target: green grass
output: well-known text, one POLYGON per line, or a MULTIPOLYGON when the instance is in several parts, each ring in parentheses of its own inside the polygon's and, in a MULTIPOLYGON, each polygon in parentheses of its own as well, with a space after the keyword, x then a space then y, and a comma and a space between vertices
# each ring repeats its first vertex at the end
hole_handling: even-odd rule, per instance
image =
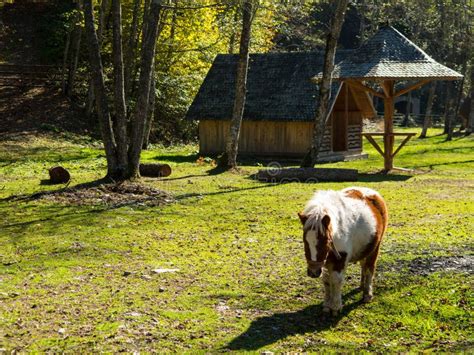
MULTIPOLYGON (((209 175, 210 164, 197 164, 196 146, 153 149, 143 154, 143 161, 170 163, 174 173, 166 180, 143 179, 144 183, 173 193, 176 202, 160 207, 129 206, 118 208, 103 206, 70 206, 43 200, 27 201, 0 201, 0 348, 9 351, 130 351, 213 352, 229 350, 274 351, 469 351, 473 351, 473 274, 465 271, 437 269, 413 272, 411 266, 418 258, 429 263, 435 258, 457 256, 472 257, 474 253, 474 142, 472 138, 457 138, 451 142, 444 142, 444 136, 433 136, 424 140, 414 139, 395 158, 396 165, 417 170, 416 174, 407 173, 385 176, 370 174, 382 167, 381 157, 366 143, 369 160, 333 164, 325 166, 357 168, 363 174, 358 184, 379 190, 388 202, 390 223, 379 261, 374 301, 366 305, 360 302, 361 295, 357 291, 359 266, 350 265, 344 287, 344 308, 341 315, 333 319, 322 317, 322 283, 306 277, 301 231, 296 213, 316 189, 341 189, 351 183, 287 184, 265 184, 249 179, 249 175, 258 170, 257 162, 243 166, 244 173, 209 175), (179 268, 177 273, 154 274, 155 268, 179 268)), ((57 164, 65 166, 73 176, 72 185, 97 179, 104 175, 105 160, 98 146, 80 139, 21 136, 0 142, 0 198, 58 188, 39 182, 48 178, 46 169, 57 164)))

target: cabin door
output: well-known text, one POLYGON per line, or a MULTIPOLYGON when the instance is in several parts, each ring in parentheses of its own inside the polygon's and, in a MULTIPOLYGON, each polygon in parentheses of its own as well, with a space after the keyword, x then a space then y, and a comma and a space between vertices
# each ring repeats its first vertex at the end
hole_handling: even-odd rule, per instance
POLYGON ((332 124, 333 130, 333 139, 332 143, 334 152, 340 152, 347 151, 348 123, 347 116, 343 111, 337 111, 333 113, 333 120, 332 124))

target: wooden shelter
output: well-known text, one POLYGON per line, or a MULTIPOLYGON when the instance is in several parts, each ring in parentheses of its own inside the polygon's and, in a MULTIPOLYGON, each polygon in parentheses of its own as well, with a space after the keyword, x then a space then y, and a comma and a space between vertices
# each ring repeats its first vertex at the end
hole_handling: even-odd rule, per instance
MULTIPOLYGON (((384 26, 371 38, 366 41, 362 46, 337 64, 333 73, 333 77, 355 89, 362 90, 369 94, 381 97, 384 101, 384 132, 376 133, 363 133, 368 140, 384 158, 384 170, 387 172, 393 169, 393 158, 415 133, 393 133, 394 98, 418 88, 433 80, 457 80, 462 78, 461 74, 438 63, 392 26, 384 26), (383 137, 384 145, 383 150, 374 139, 377 135, 383 137), (405 137, 400 144, 394 151, 394 141, 397 136, 405 137), (395 87, 396 81, 409 82, 402 88, 395 87), (377 90, 374 84, 378 85, 382 90, 377 90)), ((313 80, 319 80, 321 72, 313 80)))
MULTIPOLYGON (((290 157, 303 157, 310 147, 318 98, 318 86, 310 80, 321 70, 323 65, 323 52, 298 52, 296 53, 250 54, 245 108, 239 143, 239 154, 248 155, 290 157)), ((199 136, 200 154, 209 155, 222 153, 225 149, 226 138, 228 133, 234 98, 237 55, 218 55, 213 64, 187 113, 187 119, 199 120, 199 136)), ((373 117, 375 113, 371 96, 364 90, 336 82, 332 88, 331 112, 328 121, 320 157, 320 161, 333 161, 364 157, 362 150, 362 118, 373 117)), ((352 53, 344 50, 337 53, 336 62, 340 61, 352 53)))

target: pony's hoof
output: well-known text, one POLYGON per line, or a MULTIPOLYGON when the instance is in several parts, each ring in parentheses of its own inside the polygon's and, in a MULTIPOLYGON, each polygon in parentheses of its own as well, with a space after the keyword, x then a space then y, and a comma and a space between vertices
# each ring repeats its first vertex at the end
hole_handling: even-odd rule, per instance
POLYGON ((373 297, 373 295, 364 295, 363 300, 364 303, 370 303, 372 301, 373 297))

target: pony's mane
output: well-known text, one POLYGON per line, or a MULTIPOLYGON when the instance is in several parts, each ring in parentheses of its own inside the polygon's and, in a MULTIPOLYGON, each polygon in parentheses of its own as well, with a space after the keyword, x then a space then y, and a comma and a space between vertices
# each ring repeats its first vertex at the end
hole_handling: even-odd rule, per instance
POLYGON ((324 233, 324 227, 322 223, 323 216, 330 215, 331 218, 330 207, 334 202, 335 198, 340 198, 336 191, 318 191, 308 203, 305 208, 303 214, 308 217, 304 227, 305 230, 317 230, 322 233, 324 233))

